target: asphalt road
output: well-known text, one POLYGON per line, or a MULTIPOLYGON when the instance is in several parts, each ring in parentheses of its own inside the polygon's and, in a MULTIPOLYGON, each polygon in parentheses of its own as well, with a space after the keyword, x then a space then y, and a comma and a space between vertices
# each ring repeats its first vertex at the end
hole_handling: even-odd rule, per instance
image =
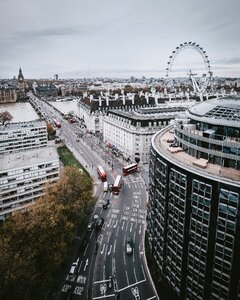
POLYGON ((119 195, 114 195, 109 192, 103 192, 103 184, 97 177, 96 167, 101 164, 107 173, 107 179, 109 183, 113 183, 117 175, 122 173, 123 161, 113 156, 111 151, 106 148, 96 137, 86 134, 81 124, 70 124, 62 118, 58 111, 47 103, 31 96, 32 100, 41 112, 50 120, 56 119, 61 122, 61 127, 58 131, 58 135, 61 137, 92 176, 95 182, 95 193, 98 198, 97 205, 93 214, 105 219, 103 229, 97 231, 95 226, 91 232, 87 232, 86 239, 79 249, 78 253, 72 258, 72 262, 78 261, 76 276, 71 277, 66 273, 62 279, 57 295, 54 299, 130 299, 139 299, 143 300, 158 299, 147 268, 144 252, 144 239, 146 215, 147 192, 146 171, 138 172, 127 176, 123 178, 124 182, 119 195), (133 241, 133 254, 126 254, 126 241, 127 237, 131 237, 133 241), (110 199, 110 204, 107 209, 102 209, 102 204, 105 199, 110 199), (80 132, 84 136, 81 138, 77 137, 80 132), (108 279, 111 275, 112 280, 108 279))

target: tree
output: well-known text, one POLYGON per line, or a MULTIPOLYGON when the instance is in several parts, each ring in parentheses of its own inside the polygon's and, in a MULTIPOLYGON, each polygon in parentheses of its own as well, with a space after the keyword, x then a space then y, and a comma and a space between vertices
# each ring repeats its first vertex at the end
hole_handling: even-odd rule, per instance
POLYGON ((1 112, 0 115, 0 123, 1 121, 2 125, 5 125, 6 122, 10 122, 11 121, 13 117, 12 116, 8 111, 3 111, 5 112, 1 112))
MULTIPOLYGON (((32 205, 24 212, 18 212, 10 219, 6 221, 0 229, 0 299, 4 299, 8 300, 13 299, 43 299, 42 295, 37 294, 38 291, 50 286, 53 280, 57 275, 63 263, 72 240, 75 235, 79 225, 86 223, 86 217, 92 208, 94 203, 94 199, 92 195, 92 181, 81 173, 77 167, 67 167, 58 183, 54 186, 48 187, 45 196, 32 205)), ((83 236, 86 233, 84 228, 78 233, 83 236)))
POLYGON ((47 130, 49 140, 50 138, 50 137, 54 136, 56 132, 52 124, 51 123, 47 123, 47 130))

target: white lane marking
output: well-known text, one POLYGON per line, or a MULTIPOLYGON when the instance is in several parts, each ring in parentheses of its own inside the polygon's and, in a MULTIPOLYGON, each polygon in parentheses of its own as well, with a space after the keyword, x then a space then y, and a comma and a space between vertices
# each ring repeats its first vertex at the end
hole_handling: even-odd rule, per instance
POLYGON ((89 244, 87 244, 87 245, 84 252, 84 257, 86 254, 86 252, 88 248, 89 244))
POLYGON ((126 257, 124 252, 124 265, 126 265, 126 257))
POLYGON ((86 262, 84 267, 84 271, 85 271, 88 265, 88 259, 86 259, 86 262))
POLYGON ((101 253, 102 255, 103 253, 105 248, 105 244, 104 242, 103 247, 101 253))
POLYGON ((141 265, 142 270, 144 277, 145 281, 146 280, 145 271, 144 273, 143 265, 141 265))
POLYGON ((136 283, 137 282, 136 269, 134 267, 134 273, 136 283))
POLYGON ((133 223, 131 223, 130 230, 131 233, 132 231, 133 223))
POLYGON ((123 230, 125 223, 125 221, 123 221, 122 226, 122 230, 123 230))
POLYGON ((125 270, 125 272, 127 280, 127 284, 129 287, 129 280, 127 270, 125 270))
POLYGON ((109 224, 108 222, 107 227, 109 227, 111 225, 112 219, 110 219, 109 224))
POLYGON ((141 283, 146 281, 146 279, 142 280, 138 282, 134 282, 136 283, 130 285, 118 290, 120 292, 129 288, 130 287, 134 286, 141 283))
POLYGON ((115 274, 116 272, 115 259, 116 258, 112 257, 112 274, 115 274))
POLYGON ((90 240, 91 239, 94 231, 93 229, 90 236, 90 240))
POLYGON ((111 244, 108 252, 107 254, 108 256, 111 252, 112 246, 111 244))
POLYGON ((95 300, 96 299, 103 299, 113 297, 116 295, 114 294, 111 294, 107 295, 91 298, 95 300))
POLYGON ((127 221, 126 232, 128 229, 129 221, 128 223, 127 221))
POLYGON ((116 247, 116 243, 117 239, 116 241, 115 239, 113 249, 113 253, 115 253, 116 247))
POLYGON ((121 227, 117 227, 116 238, 117 238, 119 232, 119 228, 121 227))
POLYGON ((145 299, 147 300, 151 300, 157 298, 156 296, 152 296, 152 297, 145 299))
POLYGON ((116 227, 118 223, 118 219, 117 219, 113 227, 116 228, 116 227))

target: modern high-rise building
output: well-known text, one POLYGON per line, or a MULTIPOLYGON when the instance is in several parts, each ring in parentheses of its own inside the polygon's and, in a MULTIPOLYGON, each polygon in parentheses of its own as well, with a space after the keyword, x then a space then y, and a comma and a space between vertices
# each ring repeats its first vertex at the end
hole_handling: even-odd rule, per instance
POLYGON ((226 97, 221 99, 203 102, 187 110, 185 114, 175 120, 174 126, 169 126, 156 133, 152 139, 150 154, 149 200, 147 218, 147 235, 152 254, 158 266, 162 282, 176 295, 176 299, 240 299, 240 185, 240 97, 226 97))

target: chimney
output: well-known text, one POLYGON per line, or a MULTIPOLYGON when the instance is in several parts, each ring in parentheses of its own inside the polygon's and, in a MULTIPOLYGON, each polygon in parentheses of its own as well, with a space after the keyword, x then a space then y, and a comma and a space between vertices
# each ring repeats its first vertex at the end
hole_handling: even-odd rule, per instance
POLYGON ((135 101, 133 100, 135 100, 134 98, 134 94, 130 95, 130 96, 132 103, 133 106, 135 101))
POLYGON ((116 92, 115 94, 115 100, 119 99, 118 98, 118 94, 116 92))
POLYGON ((110 97, 106 96, 106 106, 109 106, 109 98, 110 97))
POLYGON ((90 95, 90 102, 94 101, 93 100, 93 95, 90 95))
POLYGON ((102 104, 102 99, 100 95, 99 96, 99 105, 101 108, 102 104))
POLYGON ((122 99, 124 107, 126 103, 125 102, 125 95, 123 93, 122 99))
POLYGON ((149 97, 148 92, 145 92, 145 98, 148 105, 149 103, 149 97))

